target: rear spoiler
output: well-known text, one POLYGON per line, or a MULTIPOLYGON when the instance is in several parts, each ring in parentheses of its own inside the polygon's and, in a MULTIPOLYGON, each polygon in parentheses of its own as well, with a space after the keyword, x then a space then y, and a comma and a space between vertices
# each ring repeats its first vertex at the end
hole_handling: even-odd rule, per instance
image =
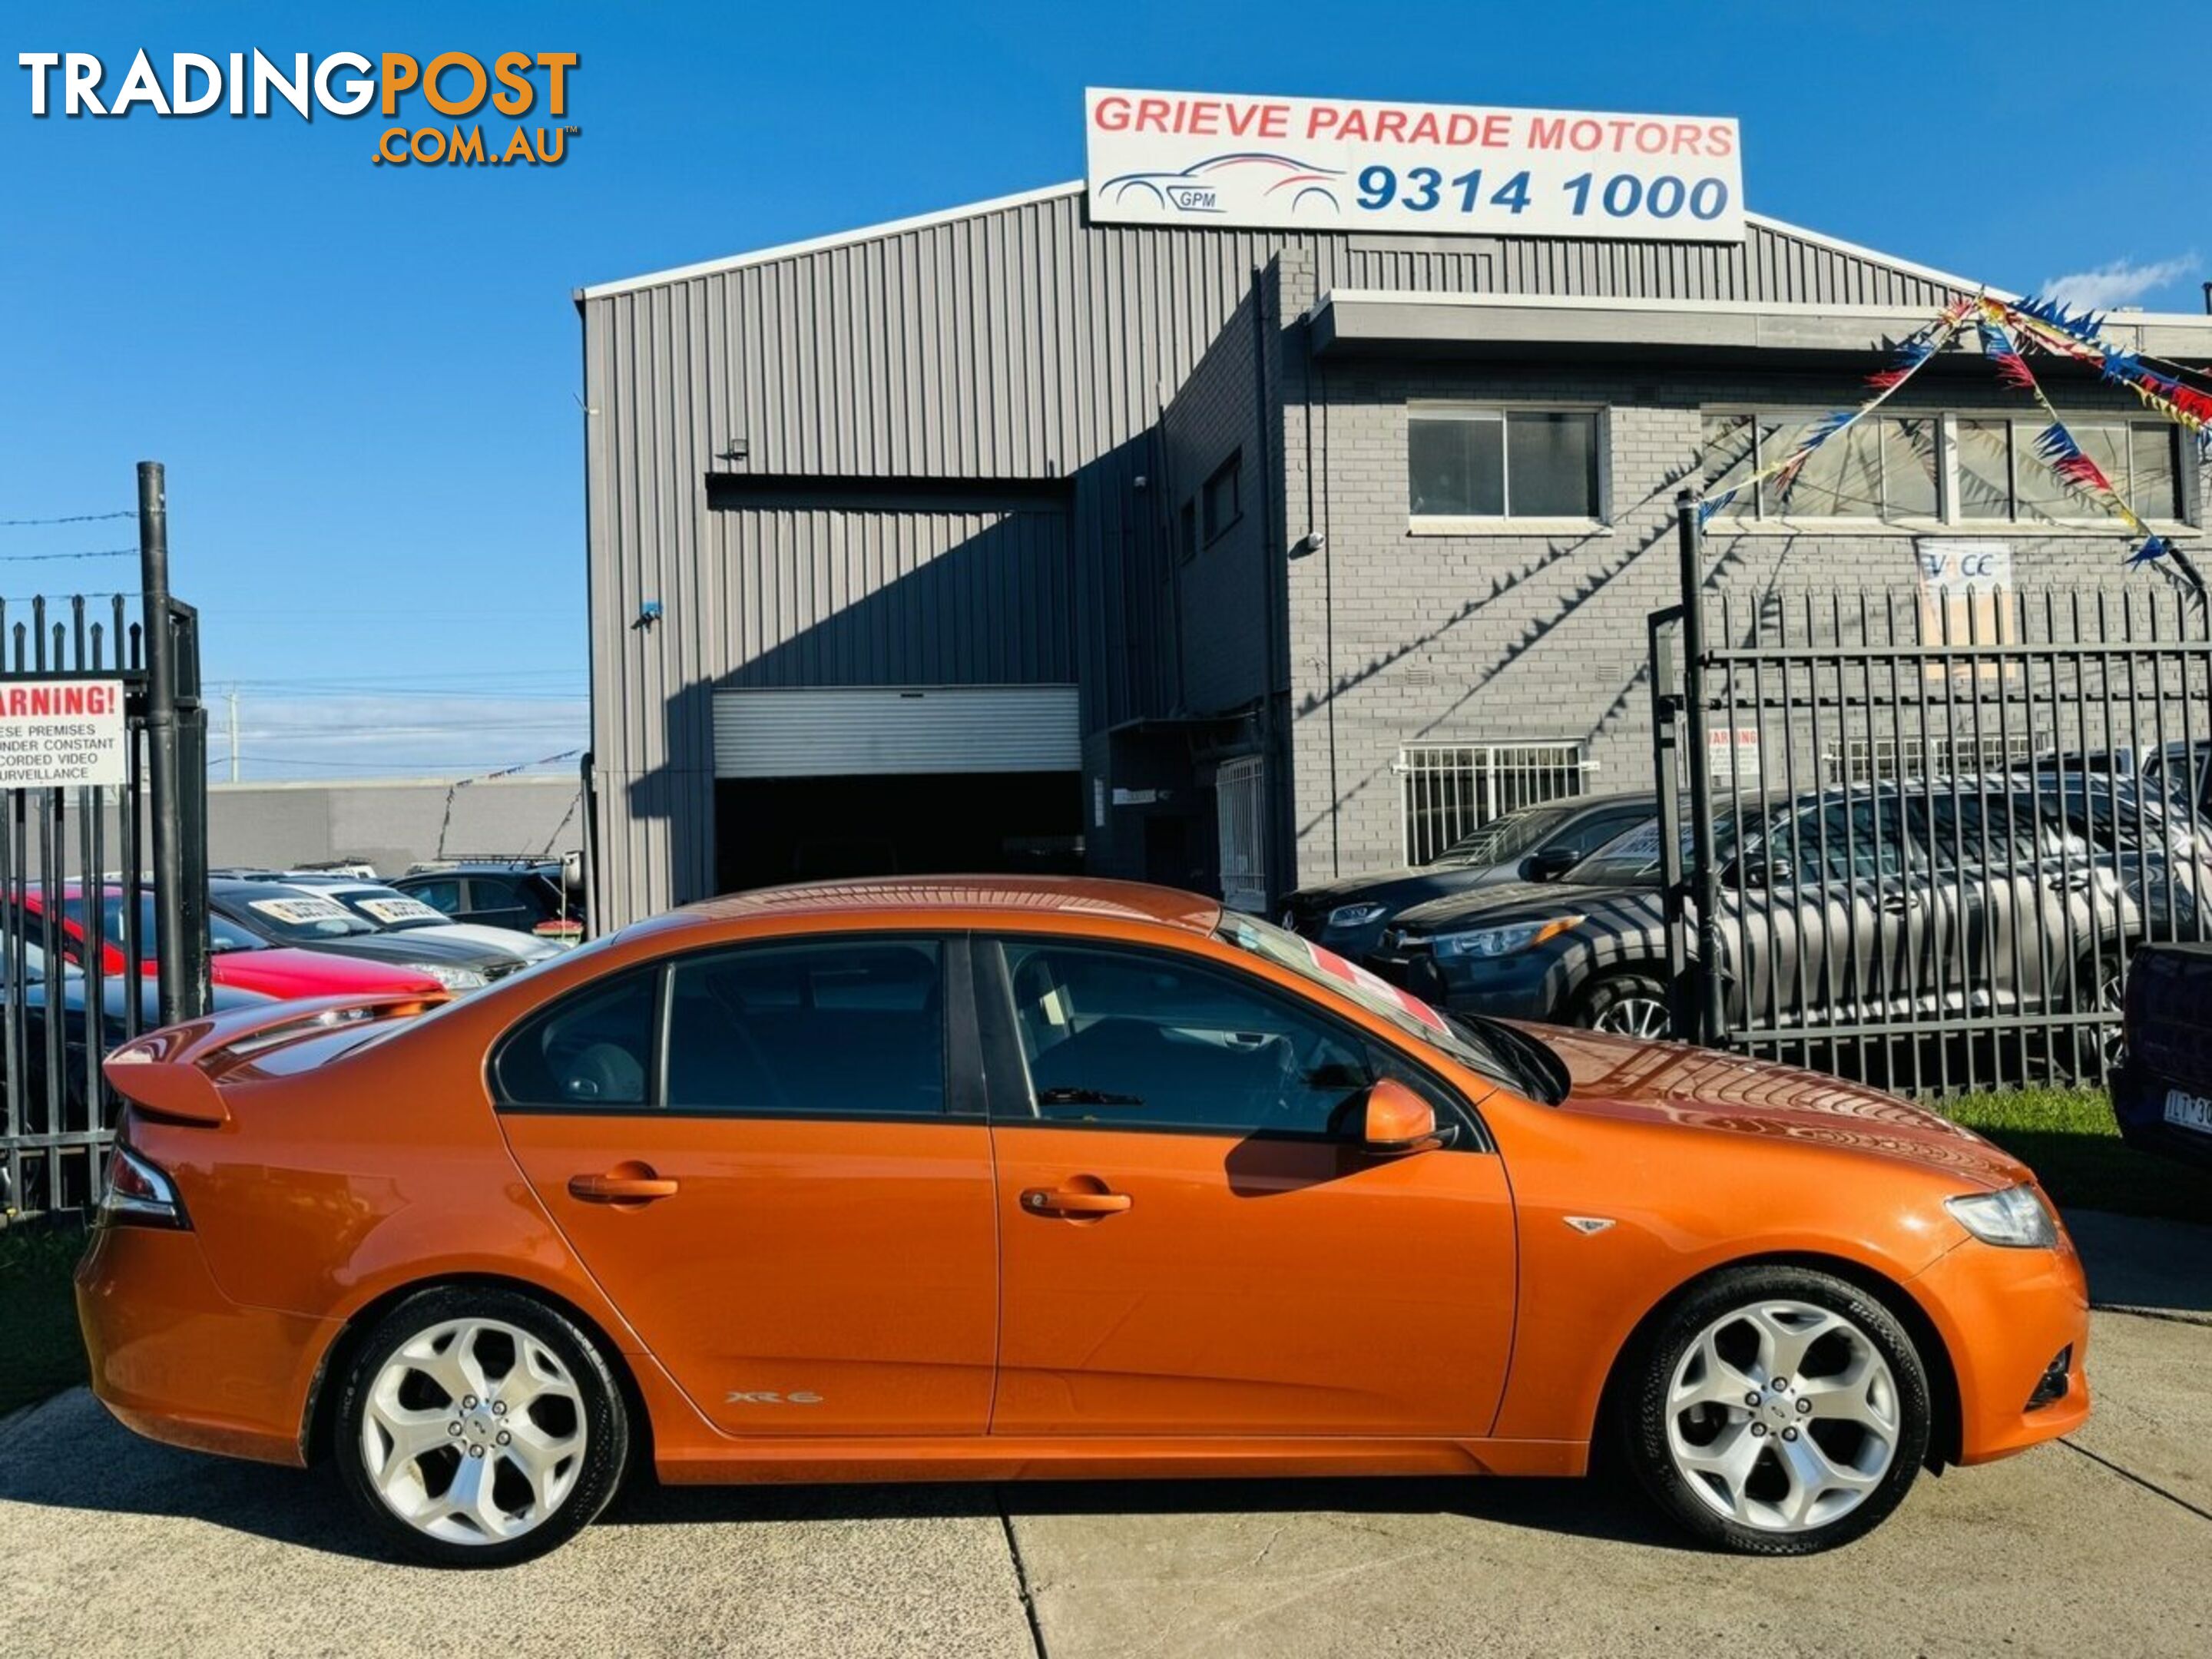
POLYGON ((175 1121, 216 1127, 230 1117, 217 1085, 218 1078, 258 1053, 334 1030, 380 1021, 414 1018, 451 1000, 445 993, 343 996, 291 1002, 216 1015, 151 1032, 118 1048, 104 1060, 101 1070, 109 1085, 143 1114, 175 1121))

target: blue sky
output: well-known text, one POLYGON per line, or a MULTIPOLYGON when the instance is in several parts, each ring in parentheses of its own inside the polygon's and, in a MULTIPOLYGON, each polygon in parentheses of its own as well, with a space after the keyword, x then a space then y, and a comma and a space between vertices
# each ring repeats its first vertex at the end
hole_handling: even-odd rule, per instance
MULTIPOLYGON (((9 394, 0 404, 0 520, 127 507, 137 459, 168 463, 176 587, 203 607, 209 680, 240 688, 246 775, 300 778, 491 769, 580 744, 585 681, 578 331, 574 287, 1052 183, 1081 173, 1081 90, 1086 83, 1741 116, 1751 208, 2012 289, 2071 277, 2083 296, 2193 312, 2212 268, 2212 189, 2185 112, 2205 94, 2166 74, 2212 62, 2212 11, 2195 3, 2135 3, 2115 14, 2030 3, 1980 14, 1867 3, 1800 20, 1768 5, 1446 4, 1002 6, 422 6, 309 8, 202 3, 11 8, 0 111, 0 292, 9 394), (582 129, 558 169, 390 168, 369 161, 380 119, 33 119, 19 51, 96 52, 115 82, 141 46, 164 65, 170 52, 578 52, 568 119, 582 129)), ((136 571, 121 559, 0 563, 0 594, 112 589, 136 571)), ((129 545, 136 532, 123 522, 0 531, 0 561, 129 545)))

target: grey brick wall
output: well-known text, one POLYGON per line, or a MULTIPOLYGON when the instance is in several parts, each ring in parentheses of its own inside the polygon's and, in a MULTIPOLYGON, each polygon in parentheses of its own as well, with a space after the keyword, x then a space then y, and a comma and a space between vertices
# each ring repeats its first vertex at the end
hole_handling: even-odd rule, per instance
MULTIPOLYGON (((1534 366, 1328 361, 1290 368, 1285 429, 1286 542, 1298 536, 1310 489, 1323 553, 1290 563, 1289 613, 1293 708, 1295 880, 1305 883, 1400 861, 1401 807, 1394 763, 1405 744, 1572 739, 1585 744, 1591 791, 1647 787, 1650 776, 1645 618, 1678 597, 1673 495, 1698 465, 1702 409, 1708 404, 1793 408, 1846 406, 1862 395, 1850 377, 1624 368, 1590 364, 1534 366), (1609 523, 1596 533, 1572 536, 1416 534, 1409 529, 1407 490, 1407 403, 1421 398, 1585 403, 1602 407, 1609 523), (1310 403, 1299 403, 1301 374, 1310 373, 1310 403)), ((1917 605, 1915 533, 1884 531, 1843 535, 1729 532, 1717 520, 1707 544, 1712 592, 1725 596, 1741 634, 1760 600, 1798 587, 1907 594, 1917 605)), ((1991 537, 2013 549, 2015 586, 2166 590, 2159 575, 2126 570, 2123 533, 2036 533, 2015 526, 1991 537)), ((1938 380, 1931 370, 1893 400, 1893 408, 2026 416, 2033 412, 1978 373, 1938 380)), ((2069 385, 2057 398, 2069 414, 2141 413, 2133 402, 2096 387, 2069 385)), ((2186 468, 2185 511, 2201 523, 2203 473, 2186 468)), ((1285 265, 1284 313, 1297 315, 1301 272, 1285 265)))

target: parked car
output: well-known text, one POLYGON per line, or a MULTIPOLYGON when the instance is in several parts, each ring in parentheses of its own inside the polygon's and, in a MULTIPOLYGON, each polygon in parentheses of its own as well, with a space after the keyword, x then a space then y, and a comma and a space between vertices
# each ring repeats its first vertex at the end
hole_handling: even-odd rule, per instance
MULTIPOLYGON (((1723 802, 1715 817, 1723 1012, 1732 1028, 1808 1029, 1941 1012, 2117 1010, 2121 968, 2133 945, 2195 911, 2203 878, 2192 854, 2172 854, 2157 809, 2112 777, 2056 781, 1987 777, 1825 790, 1808 796, 1723 802)), ((1386 930, 1369 968, 1451 1008, 1656 1037, 1668 1030, 1664 910, 1656 820, 1592 854, 1556 884, 1510 885, 1411 908, 1386 930)), ((2118 1025, 2082 1027, 2084 1042, 2116 1048, 2118 1025)))
POLYGON ((1414 904, 1511 883, 1559 878, 1590 852, 1656 815, 1656 797, 1644 792, 1583 797, 1525 806, 1503 814, 1464 836, 1430 863, 1352 877, 1293 892, 1285 902, 1283 925, 1356 961, 1372 951, 1389 921, 1414 904))
POLYGON ((563 945, 513 930, 455 921, 418 899, 383 884, 345 875, 312 872, 239 871, 222 872, 242 879, 273 882, 326 897, 380 931, 422 940, 444 939, 491 951, 497 957, 514 957, 525 965, 560 953, 563 945))
POLYGON ((2123 1138, 2142 1149, 2212 1167, 2212 943, 2148 943, 2134 957, 2126 1000, 2124 1059, 2113 1074, 2112 1091, 2115 1115, 2123 1138))
POLYGON ((131 1428, 202 1449, 295 1464, 328 1454, 368 1522, 397 1544, 447 1565, 498 1565, 544 1552, 591 1521, 641 1456, 674 1481, 1391 1473, 1575 1474, 1610 1431, 1662 1510, 1705 1543, 1766 1555, 1810 1553, 1863 1534, 1900 1502, 1922 1466, 1985 1462, 2070 1431, 2085 1419, 2086 1285, 2072 1245, 2024 1165, 1930 1112, 1854 1085, 1668 1045, 1451 1018, 1298 937, 1192 895, 1103 880, 929 877, 762 890, 663 915, 435 1012, 370 997, 319 1014, 234 1014, 118 1052, 106 1073, 129 1102, 77 1294, 95 1393, 131 1428))
POLYGON ((388 884, 457 921, 528 933, 566 945, 579 941, 583 931, 580 907, 572 899, 564 865, 559 860, 508 862, 489 861, 417 868, 388 884))
MULTIPOLYGON (((281 1000, 341 995, 395 994, 414 997, 443 991, 435 977, 387 963, 357 960, 322 951, 275 945, 211 910, 209 917, 210 979, 215 986, 244 989, 281 1000)), ((121 945, 125 895, 119 886, 101 890, 101 954, 105 973, 119 975, 128 971, 121 945)), ((86 949, 87 900, 83 890, 74 884, 64 889, 61 926, 65 951, 78 961, 86 949)), ((142 946, 141 972, 150 977, 158 972, 158 929, 152 893, 141 892, 137 924, 142 946)), ((33 919, 43 915, 43 895, 34 888, 25 897, 26 910, 33 919)))
POLYGON ((221 878, 210 880, 210 911, 271 944, 296 946, 397 966, 429 976, 450 992, 473 991, 526 965, 520 957, 502 945, 389 932, 323 894, 275 882, 221 878))

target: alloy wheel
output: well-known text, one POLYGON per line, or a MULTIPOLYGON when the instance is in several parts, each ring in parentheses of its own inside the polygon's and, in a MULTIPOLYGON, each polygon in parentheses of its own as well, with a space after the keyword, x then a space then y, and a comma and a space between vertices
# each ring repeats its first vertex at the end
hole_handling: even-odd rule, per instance
POLYGON ((566 1365, 546 1343, 514 1325, 493 1319, 461 1318, 434 1324, 400 1346, 379 1371, 362 1403, 360 1432, 362 1466, 378 1497, 401 1521, 429 1537, 459 1545, 487 1545, 519 1538, 534 1530, 558 1510, 572 1491, 583 1465, 586 1433, 583 1396, 566 1365))
POLYGON ((1803 1301, 1765 1299, 1747 1304, 1715 1320, 1687 1346, 1671 1378, 1665 1409, 1667 1443, 1674 1466, 1692 1492, 1721 1517, 1761 1532, 1791 1534, 1825 1527, 1850 1514, 1881 1486, 1893 1464, 1903 1425, 1900 1392, 1888 1361, 1868 1334, 1844 1315, 1803 1301))
POLYGON ((1613 1002, 1598 1012, 1591 1023, 1593 1030, 1644 1039, 1663 1039, 1669 1035, 1671 1025, 1669 1010, 1664 1002, 1649 996, 1628 995, 1613 1002))

